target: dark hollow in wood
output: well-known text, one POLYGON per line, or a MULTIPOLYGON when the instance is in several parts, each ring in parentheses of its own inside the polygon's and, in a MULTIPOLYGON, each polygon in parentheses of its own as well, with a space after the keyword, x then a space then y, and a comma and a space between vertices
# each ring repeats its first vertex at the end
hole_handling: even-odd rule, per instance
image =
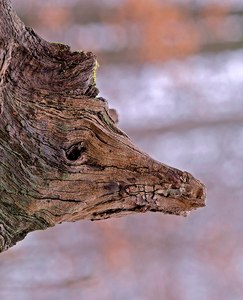
POLYGON ((71 161, 75 161, 81 157, 82 153, 86 152, 85 151, 85 149, 82 145, 82 143, 78 143, 78 144, 73 145, 67 150, 66 151, 66 155, 67 159, 71 161))

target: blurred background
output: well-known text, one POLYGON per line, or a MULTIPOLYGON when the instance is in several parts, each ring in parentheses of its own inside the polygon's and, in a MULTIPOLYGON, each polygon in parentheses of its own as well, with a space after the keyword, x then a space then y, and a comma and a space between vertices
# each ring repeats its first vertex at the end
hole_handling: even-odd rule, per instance
POLYGON ((63 224, 42 232, 34 232, 12 249, 0 255, 0 299, 15 300, 83 299, 92 300, 207 300, 211 299, 232 300, 243 299, 243 128, 243 0, 167 0, 14 0, 14 7, 24 22, 47 40, 69 44, 73 50, 95 51, 100 65, 97 85, 100 90, 100 96, 107 98, 111 107, 116 108, 119 113, 119 125, 139 147, 159 161, 190 172, 205 183, 208 189, 207 207, 191 213, 187 218, 150 213, 97 222, 83 221, 63 224))

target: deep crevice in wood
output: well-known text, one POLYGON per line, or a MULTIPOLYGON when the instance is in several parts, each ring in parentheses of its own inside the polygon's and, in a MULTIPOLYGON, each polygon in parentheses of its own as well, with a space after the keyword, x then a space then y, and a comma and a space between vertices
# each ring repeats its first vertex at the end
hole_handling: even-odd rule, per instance
POLYGON ((85 151, 85 147, 81 144, 83 143, 80 143, 73 145, 68 149, 65 151, 67 159, 71 161, 75 161, 81 157, 82 153, 86 152, 85 151))

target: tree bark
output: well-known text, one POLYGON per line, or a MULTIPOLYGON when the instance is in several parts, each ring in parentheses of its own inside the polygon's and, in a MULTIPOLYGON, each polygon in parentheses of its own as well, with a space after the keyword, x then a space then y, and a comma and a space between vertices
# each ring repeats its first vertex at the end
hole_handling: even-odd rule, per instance
POLYGON ((106 100, 99 98, 95 82, 97 63, 95 56, 90 52, 71 52, 67 45, 45 42, 32 29, 25 26, 16 15, 9 0, 0 0, 0 251, 4 251, 26 236, 28 232, 46 228, 65 221, 76 221, 82 219, 98 220, 140 212, 153 211, 179 215, 184 215, 196 208, 205 206, 205 186, 189 174, 155 161, 135 147, 127 135, 118 128, 110 115, 106 100))

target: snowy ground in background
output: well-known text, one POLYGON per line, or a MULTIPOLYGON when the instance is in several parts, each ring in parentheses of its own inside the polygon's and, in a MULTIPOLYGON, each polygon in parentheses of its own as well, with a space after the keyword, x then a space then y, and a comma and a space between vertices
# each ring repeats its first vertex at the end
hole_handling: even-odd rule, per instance
POLYGON ((135 68, 132 66, 110 66, 112 67, 101 66, 98 72, 98 80, 97 84, 102 92, 101 95, 108 98, 110 105, 116 107, 120 113, 120 126, 125 128, 134 127, 144 128, 159 127, 191 120, 204 122, 214 120, 236 117, 243 117, 242 106, 243 108, 243 99, 242 95, 243 89, 243 51, 227 52, 222 54, 193 57, 183 61, 175 61, 164 64, 152 65, 145 65, 140 68, 135 68))

